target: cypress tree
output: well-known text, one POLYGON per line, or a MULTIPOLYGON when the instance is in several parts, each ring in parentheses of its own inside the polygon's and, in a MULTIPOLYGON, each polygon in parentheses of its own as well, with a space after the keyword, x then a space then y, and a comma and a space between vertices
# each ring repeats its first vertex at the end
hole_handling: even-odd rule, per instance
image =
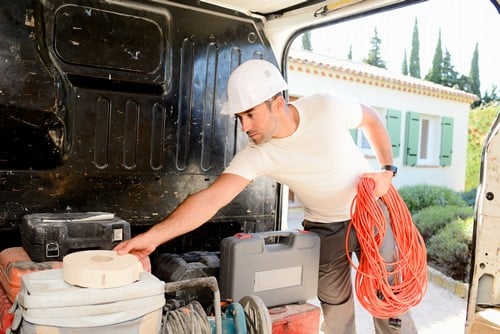
POLYGON ((441 67, 441 79, 438 83, 445 86, 450 87, 462 88, 461 87, 459 87, 458 78, 458 73, 454 68, 454 67, 451 62, 451 55, 448 50, 449 49, 445 49, 441 67))
POLYGON ((415 18, 414 27, 412 37, 412 47, 410 55, 409 66, 409 70, 410 76, 417 78, 421 78, 420 70, 419 47, 419 40, 418 23, 417 18, 415 18))
POLYGON ((439 30, 439 33, 438 40, 433 59, 432 66, 432 67, 429 72, 425 77, 425 80, 430 81, 436 83, 441 83, 442 71, 443 54, 441 44, 441 30, 439 30))
POLYGON ((363 62, 375 66, 382 68, 386 68, 386 67, 385 60, 384 62, 381 58, 380 52, 381 54, 380 47, 382 41, 380 37, 379 39, 377 28, 375 26, 374 31, 374 36, 370 39, 371 49, 369 50, 367 58, 363 59, 363 62))
POLYGON ((479 97, 481 97, 480 85, 479 70, 479 64, 478 59, 479 61, 478 48, 478 43, 476 43, 471 63, 471 67, 469 73, 469 77, 471 93, 475 94, 479 97))
POLYGON ((408 70, 407 57, 406 48, 404 51, 404 59, 402 65, 401 72, 403 75, 407 75, 409 74, 408 70))
POLYGON ((311 36, 311 32, 310 30, 302 34, 302 47, 303 49, 308 51, 312 51, 311 36))

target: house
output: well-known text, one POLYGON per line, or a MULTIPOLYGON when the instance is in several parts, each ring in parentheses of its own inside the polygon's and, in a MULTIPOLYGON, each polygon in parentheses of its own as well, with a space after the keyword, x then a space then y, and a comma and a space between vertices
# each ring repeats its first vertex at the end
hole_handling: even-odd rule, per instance
MULTIPOLYGON (((393 148, 394 164, 398 166, 398 174, 393 183, 397 188, 404 185, 427 184, 444 186, 457 191, 464 191, 468 129, 468 117, 471 103, 479 99, 475 95, 383 69, 362 63, 328 57, 301 50, 290 50, 287 66, 287 78, 289 85, 289 96, 291 100, 320 91, 331 90, 350 95, 378 111, 385 123, 391 138, 393 148)), ((375 156, 361 130, 353 130, 352 134, 358 145, 373 164, 374 168, 379 168, 375 156)))

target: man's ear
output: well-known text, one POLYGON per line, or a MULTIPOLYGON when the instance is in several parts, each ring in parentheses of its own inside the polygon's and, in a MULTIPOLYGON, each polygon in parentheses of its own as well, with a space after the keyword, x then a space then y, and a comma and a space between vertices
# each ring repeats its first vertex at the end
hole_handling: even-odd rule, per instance
POLYGON ((273 108, 276 108, 276 110, 282 111, 285 109, 286 103, 283 96, 280 95, 275 98, 271 106, 271 110, 272 112, 273 108))

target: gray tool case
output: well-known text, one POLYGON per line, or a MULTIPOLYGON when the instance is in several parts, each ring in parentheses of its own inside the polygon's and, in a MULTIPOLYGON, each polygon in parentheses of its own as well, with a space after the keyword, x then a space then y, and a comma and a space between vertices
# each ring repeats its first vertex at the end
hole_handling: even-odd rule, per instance
POLYGON ((111 250, 121 241, 130 238, 131 232, 129 223, 115 216, 114 214, 105 212, 73 212, 71 213, 36 213, 23 216, 23 220, 21 226, 21 232, 22 246, 34 262, 53 261, 61 261, 66 254, 76 251, 87 250, 111 250))
POLYGON ((222 298, 238 301, 243 297, 249 295, 256 295, 262 299, 267 307, 296 303, 302 303, 317 296, 320 242, 320 237, 313 233, 301 230, 299 231, 276 231, 253 233, 243 233, 230 237, 225 238, 221 241, 220 258, 220 286, 222 298))

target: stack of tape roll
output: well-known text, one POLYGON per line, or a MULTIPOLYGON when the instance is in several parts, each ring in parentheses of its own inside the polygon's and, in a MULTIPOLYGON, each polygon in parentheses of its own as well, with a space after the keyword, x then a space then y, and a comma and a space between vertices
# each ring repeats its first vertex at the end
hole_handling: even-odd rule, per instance
POLYGON ((102 250, 88 250, 68 254, 63 259, 63 278, 65 282, 71 285, 88 288, 111 288, 125 286, 138 280, 143 268, 138 258, 131 254, 119 255, 114 251, 102 250))

